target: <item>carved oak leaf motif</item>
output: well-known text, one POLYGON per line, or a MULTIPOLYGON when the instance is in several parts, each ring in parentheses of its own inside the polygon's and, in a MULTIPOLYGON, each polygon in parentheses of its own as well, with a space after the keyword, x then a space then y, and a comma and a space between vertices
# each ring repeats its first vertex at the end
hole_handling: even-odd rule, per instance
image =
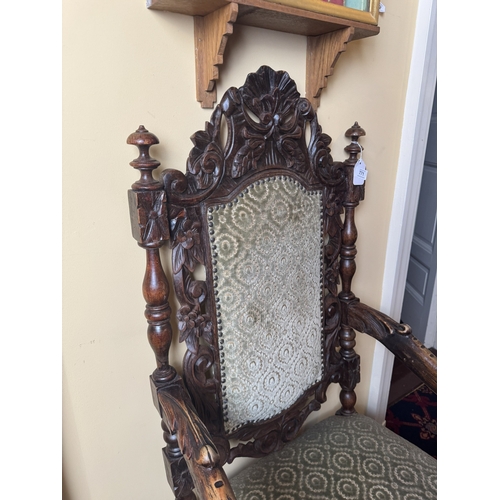
POLYGON ((252 168, 256 168, 258 160, 261 158, 265 150, 265 140, 261 135, 253 134, 244 128, 243 135, 246 139, 246 143, 237 153, 233 162, 231 173, 233 178, 239 178, 252 168))
POLYGON ((302 137, 302 131, 298 126, 294 132, 287 136, 283 137, 281 141, 277 143, 278 149, 283 155, 285 157, 288 167, 299 171, 303 171, 305 167, 305 162, 306 158, 301 149, 297 141, 302 137))
POLYGON ((322 128, 317 121, 316 115, 311 122, 311 138, 308 147, 309 153, 313 167, 317 175, 322 181, 331 186, 337 186, 342 189, 340 185, 345 182, 345 177, 341 162, 334 162, 331 156, 331 151, 329 146, 332 140, 330 136, 322 132, 322 128))
POLYGON ((144 244, 160 242, 168 235, 168 222, 165 191, 146 193, 140 198, 138 209, 138 221, 141 232, 142 240, 144 244))
POLYGON ((193 221, 186 217, 180 221, 179 226, 176 232, 176 236, 172 250, 172 264, 174 273, 179 273, 184 265, 189 271, 193 272, 197 263, 203 263, 203 256, 200 244, 200 235, 201 223, 198 221, 193 221))

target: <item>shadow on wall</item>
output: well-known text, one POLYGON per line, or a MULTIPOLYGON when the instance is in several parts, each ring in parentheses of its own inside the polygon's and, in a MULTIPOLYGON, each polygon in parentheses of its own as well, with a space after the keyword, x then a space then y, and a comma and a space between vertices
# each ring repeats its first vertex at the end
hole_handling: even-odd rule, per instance
POLYGON ((62 475, 62 500, 71 500, 67 488, 64 476, 64 470, 63 468, 62 475))

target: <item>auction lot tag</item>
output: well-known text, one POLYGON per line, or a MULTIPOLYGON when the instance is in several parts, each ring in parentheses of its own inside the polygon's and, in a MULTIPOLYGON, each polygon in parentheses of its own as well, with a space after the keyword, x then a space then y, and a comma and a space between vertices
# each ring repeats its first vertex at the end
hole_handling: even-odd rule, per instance
POLYGON ((354 167, 353 178, 353 184, 356 185, 363 185, 364 181, 366 180, 367 174, 366 166, 363 160, 359 159, 354 167))

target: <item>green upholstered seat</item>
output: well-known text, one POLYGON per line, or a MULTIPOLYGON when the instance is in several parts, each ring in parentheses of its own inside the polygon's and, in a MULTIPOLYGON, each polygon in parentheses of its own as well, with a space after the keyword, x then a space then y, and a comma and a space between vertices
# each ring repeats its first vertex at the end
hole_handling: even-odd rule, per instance
POLYGON ((259 460, 232 478, 231 483, 238 500, 331 500, 335 499, 350 500, 428 500, 437 498, 436 483, 436 460, 432 457, 368 417, 357 414, 350 416, 333 416, 315 425, 294 441, 289 443, 280 451, 259 460))

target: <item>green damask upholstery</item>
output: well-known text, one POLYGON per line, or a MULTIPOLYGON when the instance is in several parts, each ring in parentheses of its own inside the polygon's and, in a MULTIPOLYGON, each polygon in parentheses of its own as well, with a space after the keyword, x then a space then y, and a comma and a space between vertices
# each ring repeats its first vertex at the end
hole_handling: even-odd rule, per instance
POLYGON ((306 191, 296 180, 283 176, 267 178, 252 184, 231 202, 211 209, 208 214, 212 240, 212 258, 214 263, 214 285, 217 291, 219 349, 223 356, 221 363, 226 408, 224 416, 225 428, 229 432, 249 422, 263 421, 277 415, 294 403, 302 393, 322 378, 322 303, 323 285, 321 261, 323 253, 322 224, 322 191, 306 191))
POLYGON ((418 448, 366 416, 357 414, 350 416, 333 416, 308 429, 303 435, 287 445, 280 451, 259 460, 231 479, 231 484, 238 500, 427 500, 437 499, 436 482, 436 460, 418 448))

